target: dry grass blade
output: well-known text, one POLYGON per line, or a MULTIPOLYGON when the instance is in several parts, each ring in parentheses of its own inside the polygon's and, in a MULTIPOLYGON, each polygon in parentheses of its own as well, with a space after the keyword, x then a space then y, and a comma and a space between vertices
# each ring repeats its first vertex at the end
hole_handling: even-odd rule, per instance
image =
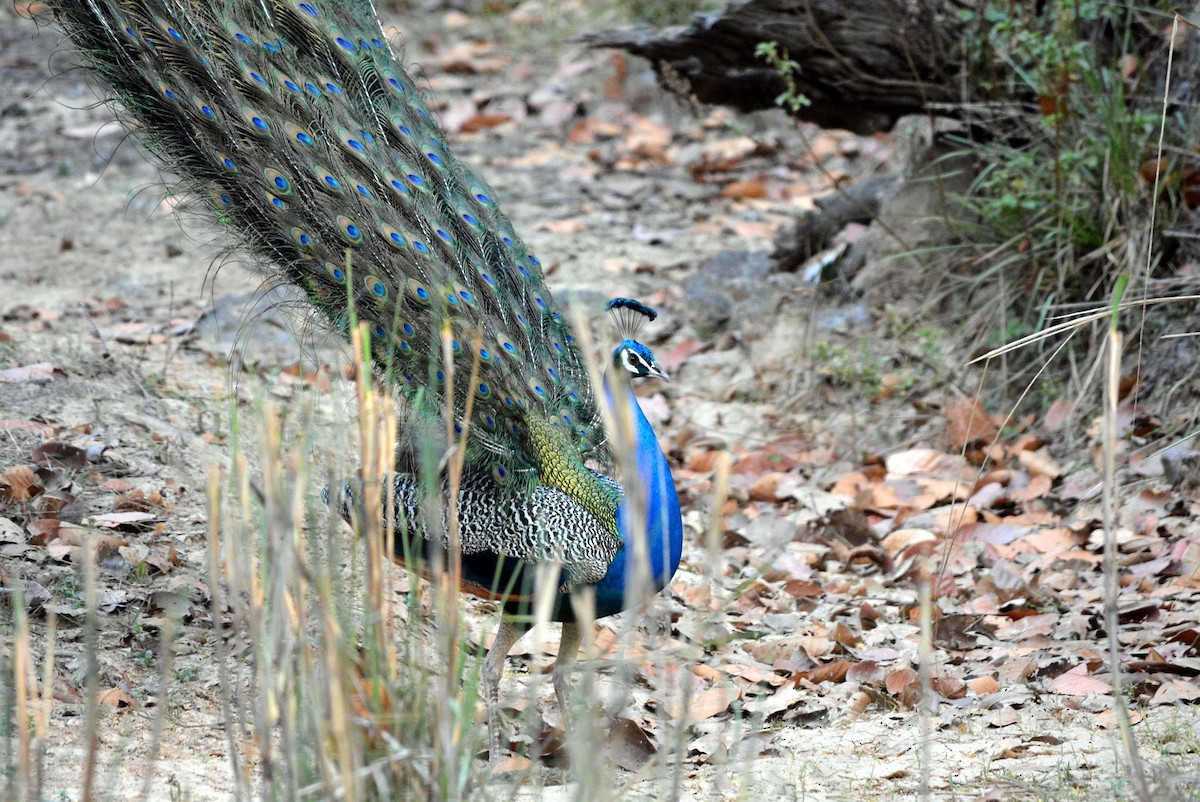
POLYGON ((918 799, 930 799, 931 790, 933 718, 937 711, 938 699, 933 690, 933 673, 934 669, 932 578, 929 559, 923 558, 919 569, 918 580, 918 594, 920 621, 919 676, 922 703, 918 712, 920 729, 919 762, 921 771, 918 799))
MULTIPOLYGON (((225 608, 220 554, 221 550, 221 473, 215 465, 209 470, 207 487, 208 511, 207 544, 208 568, 211 585, 210 609, 213 621, 221 621, 225 608)), ((238 778, 242 776, 236 734, 239 730, 240 715, 235 719, 233 685, 228 668, 225 639, 216 637, 214 645, 222 717, 227 723, 225 733, 232 777, 238 778)), ((242 798, 242 783, 234 783, 235 797, 239 802, 242 798)))
MULTIPOLYGON (((1163 157, 1171 90, 1172 68, 1181 18, 1177 11, 1173 16, 1172 30, 1167 51, 1167 62, 1164 81, 1162 103, 1159 122, 1159 127, 1153 185, 1150 207, 1149 231, 1153 231, 1157 217, 1159 192, 1163 174, 1163 157)), ((1148 290, 1153 269, 1154 239, 1148 236, 1145 257, 1145 279, 1143 286, 1148 290)), ((1138 327, 1137 370, 1141 371, 1143 347, 1143 334, 1145 330, 1147 307, 1143 306, 1141 310, 1141 321, 1138 327)))
POLYGON ((172 680, 174 661, 174 649, 173 642, 178 630, 178 622, 173 615, 166 619, 160 633, 158 691, 158 699, 153 720, 149 751, 144 770, 143 783, 137 798, 139 801, 151 798, 154 775, 154 769, 159 757, 166 716, 170 706, 167 697, 167 691, 172 680))
POLYGON ((1139 802, 1152 802, 1124 694, 1121 676, 1121 646, 1118 635, 1119 627, 1119 596, 1120 592, 1117 535, 1117 513, 1118 495, 1116 483, 1117 419, 1120 394, 1121 334, 1115 327, 1109 333, 1105 380, 1103 457, 1104 461, 1103 507, 1104 523, 1104 609, 1113 705, 1116 712, 1132 788, 1139 802))
POLYGON ((14 632, 12 652, 15 725, 17 739, 16 770, 13 777, 13 791, 15 797, 20 798, 37 790, 37 795, 41 796, 32 754, 32 741, 29 725, 30 718, 28 704, 33 692, 33 669, 28 616, 25 609, 25 599, 22 585, 18 580, 13 587, 14 617, 14 632))
POLYGON ((705 545, 708 552, 709 569, 713 577, 719 576, 721 556, 721 541, 723 516, 722 511, 730 492, 730 479, 733 461, 731 455, 726 451, 720 451, 717 457, 714 472, 712 496, 705 545))
POLYGON ((97 559, 95 538, 88 537, 84 549, 84 588, 86 664, 86 701, 84 734, 85 742, 85 758, 81 797, 84 802, 91 802, 95 789, 95 783, 99 757, 99 666, 98 651, 99 625, 97 611, 97 559))
MULTIPOLYGON (((966 364, 971 365, 991 360, 1042 341, 1059 334, 1070 332, 1101 321, 1111 315, 1114 308, 1108 304, 1093 310, 1075 313, 1066 321, 1049 326, 1039 331, 1012 341, 971 360, 966 364)), ((1146 298, 1129 301, 1124 301, 1117 306, 1118 311, 1151 307, 1163 304, 1178 303, 1200 300, 1200 295, 1179 295, 1154 298, 1146 298)))

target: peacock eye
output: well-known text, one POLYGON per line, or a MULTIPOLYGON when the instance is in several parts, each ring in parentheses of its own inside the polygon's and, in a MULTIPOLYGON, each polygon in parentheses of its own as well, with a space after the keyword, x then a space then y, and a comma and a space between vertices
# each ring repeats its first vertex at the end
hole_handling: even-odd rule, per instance
POLYGON ((644 375, 648 369, 644 359, 634 351, 626 350, 624 353, 624 362, 627 369, 632 373, 636 375, 644 375))

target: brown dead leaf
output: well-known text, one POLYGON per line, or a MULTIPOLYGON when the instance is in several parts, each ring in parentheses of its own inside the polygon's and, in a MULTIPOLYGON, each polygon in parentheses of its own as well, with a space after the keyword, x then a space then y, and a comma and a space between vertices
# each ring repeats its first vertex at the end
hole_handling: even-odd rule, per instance
POLYGON ((972 693, 981 696, 999 692, 1000 686, 997 680, 993 676, 987 675, 972 679, 967 683, 972 693))
POLYGON ((518 755, 509 754, 501 757, 496 761, 490 764, 491 770, 502 774, 512 772, 524 772, 528 770, 532 764, 530 758, 518 755))
POLYGON ((768 448, 764 448, 744 453, 732 467, 733 474, 744 474, 755 475, 771 471, 787 471, 796 464, 794 459, 784 454, 779 453, 768 448))
POLYGON ((643 117, 638 117, 630 127, 626 143, 629 150, 639 157, 663 163, 666 163, 666 149, 670 144, 673 134, 672 128, 643 117))
POLYGON ((1091 694, 1103 694, 1111 692, 1112 688, 1108 682, 1087 674, 1087 665, 1080 665, 1060 675, 1050 682, 1048 688, 1050 692, 1066 695, 1081 696, 1091 694))
POLYGON ((656 752, 654 745, 644 728, 629 718, 622 716, 617 719, 607 736, 610 757, 616 765, 628 771, 636 771, 645 765, 656 752))
POLYGON ((96 543, 98 550, 107 550, 111 551, 125 544, 125 541, 83 526, 68 522, 60 522, 56 535, 58 539, 70 545, 77 546, 86 546, 89 540, 96 543))
POLYGON ((118 708, 127 708, 138 709, 140 705, 135 698, 130 695, 127 691, 115 687, 100 691, 96 700, 98 704, 118 708))
POLYGON ((134 567, 144 564, 151 566, 162 574, 168 573, 181 562, 172 547, 168 553, 158 549, 151 549, 148 545, 137 543, 118 547, 118 552, 125 561, 134 567))
POLYGON ((749 488, 749 498, 754 501, 771 502, 776 501, 776 489, 783 474, 779 472, 774 472, 760 475, 749 488))
POLYGON ((590 118, 581 121, 574 125, 567 136, 567 141, 572 144, 581 145, 591 144, 599 140, 614 139, 620 136, 624 130, 619 126, 611 122, 590 118))
POLYGON ((967 694, 967 684, 961 680, 951 677, 940 676, 931 678, 931 686, 933 691, 948 699, 954 700, 964 698, 967 694))
POLYGON ((1031 478, 1028 484, 1023 488, 1011 490, 1007 493, 1008 498, 1016 502, 1023 503, 1047 497, 1052 487, 1053 481, 1048 475, 1036 475, 1031 478))
POLYGON ((719 172, 731 170, 739 166, 743 160, 757 151, 759 145, 752 138, 744 137, 711 141, 704 144, 701 149, 701 165, 697 166, 696 171, 703 172, 719 172))
POLYGON ((473 115, 462 122, 460 130, 465 133, 471 133, 491 128, 496 127, 512 120, 512 115, 500 112, 484 112, 473 115))
POLYGON ((1065 527, 1058 527, 1037 532, 1026 536, 1021 541, 1039 552, 1050 554, 1057 554, 1083 544, 1085 539, 1080 535, 1065 527))
POLYGON ((114 483, 119 480, 110 480, 99 487, 103 489, 111 490, 124 493, 113 501, 113 511, 136 511, 154 513, 160 516, 171 508, 171 504, 158 492, 146 493, 137 489, 130 490, 126 484, 125 491, 115 489, 120 486, 114 483))
POLYGON ((53 518, 45 518, 31 521, 25 526, 30 535, 28 543, 38 546, 46 546, 58 537, 59 530, 63 522, 53 518))
POLYGON ((686 714, 689 720, 693 722, 703 721, 726 711, 732 702, 739 698, 739 693, 731 684, 723 683, 691 695, 688 701, 686 714))
POLYGON ((669 373, 673 373, 685 364, 689 357, 708 348, 708 344, 696 339, 688 339, 680 342, 664 353, 659 356, 658 360, 661 367, 669 373))
POLYGON ((946 413, 948 439, 951 447, 958 451, 975 444, 985 445, 991 443, 999 430, 976 398, 964 398, 953 403, 946 413))
POLYGON ((868 505, 871 509, 878 510, 895 510, 904 505, 901 499, 896 487, 886 484, 879 484, 872 487, 870 500, 868 505))
POLYGON ((1018 461, 1032 476, 1044 476, 1054 480, 1062 476, 1062 469, 1048 454, 1044 448, 1035 451, 1025 450, 1017 452, 1018 461))
POLYGON ((1179 679, 1169 679, 1160 686, 1150 701, 1150 705, 1154 706, 1166 704, 1177 704, 1182 702, 1193 703, 1200 698, 1200 689, 1195 682, 1179 679))
POLYGON ((843 496, 853 499, 857 499, 861 491, 870 487, 871 482, 864 473, 855 471, 843 475, 834 485, 830 491, 831 494, 843 496))
POLYGON ((899 529, 886 536, 882 542, 882 548, 895 560, 901 553, 913 545, 938 540, 937 536, 933 532, 923 529, 899 529))
POLYGON ((1053 402, 1047 411, 1043 423, 1043 427, 1050 432, 1058 432, 1068 420, 1071 409, 1072 403, 1069 396, 1063 396, 1053 402))
POLYGON ((844 623, 839 621, 836 625, 834 632, 834 639, 836 643, 848 649, 853 649, 858 647, 862 642, 862 638, 844 623))
POLYGON ((917 673, 912 669, 908 667, 902 667, 889 673, 885 678, 885 687, 888 693, 894 696, 899 694, 906 689, 917 684, 919 680, 917 673))
POLYGON ((845 715, 851 720, 858 719, 867 711, 871 703, 871 695, 863 691, 859 691, 852 696, 845 715))
MULTIPOLYGON (((34 421, 9 419, 10 420, 0 420, 0 431, 21 431, 28 432, 40 437, 48 437, 52 435, 54 431, 53 427, 47 424, 34 421)), ((4 342, 1 338, 0 342, 4 342)))
POLYGON ((1027 756, 1032 748, 1032 744, 1028 743, 1018 743, 1002 749, 992 756, 992 760, 1020 759, 1027 756))
POLYGON ((734 199, 763 198, 767 196, 766 178, 760 176, 753 179, 739 180, 727 184, 721 192, 722 197, 734 199))
MULTIPOLYGON (((1096 719, 1099 726, 1104 729, 1110 730, 1119 728, 1119 718, 1115 710, 1103 710, 1098 713, 1096 719)), ((1128 712, 1131 725, 1135 725, 1141 722, 1143 718, 1142 714, 1136 709, 1130 709, 1128 712)))
POLYGON ((937 475, 941 472, 950 464, 957 462, 957 458, 952 459, 947 455, 937 450, 925 448, 916 448, 889 455, 884 459, 889 478, 893 478, 920 475, 937 475))
POLYGON ((812 580, 790 579, 785 582, 784 591, 794 598, 813 598, 822 596, 822 588, 820 584, 812 580))
POLYGON ((862 660, 849 668, 846 675, 846 681, 864 684, 879 682, 884 679, 884 672, 877 662, 870 660, 862 660))
POLYGON ((0 475, 0 500, 12 503, 23 503, 44 492, 45 488, 40 484, 33 469, 28 466, 20 465, 14 465, 4 470, 0 475))
POLYGON ((824 682, 840 682, 844 681, 849 670, 854 665, 851 660, 841 659, 820 666, 812 671, 797 673, 796 681, 805 680, 817 684, 824 682))
POLYGON ((882 570, 889 573, 893 572, 896 566, 891 557, 878 546, 871 544, 865 544, 850 550, 846 555, 846 561, 851 562, 869 561, 876 564, 882 570))
POLYGON ((799 639, 799 645, 806 655, 815 662, 832 653, 836 643, 830 638, 819 636, 801 636, 799 639))

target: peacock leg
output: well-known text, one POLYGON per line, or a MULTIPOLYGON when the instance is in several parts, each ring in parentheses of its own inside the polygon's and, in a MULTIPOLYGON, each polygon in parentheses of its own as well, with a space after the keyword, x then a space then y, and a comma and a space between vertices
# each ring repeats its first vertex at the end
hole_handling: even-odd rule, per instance
POLYGON ((571 689, 570 674, 582 641, 582 626, 577 623, 563 623, 558 653, 552 673, 552 679, 556 698, 563 721, 564 728, 567 727, 569 699, 571 689))
POLYGON ((510 620, 502 617, 500 624, 492 644, 485 657, 482 670, 481 683, 487 710, 489 741, 489 761, 494 762, 498 761, 501 753, 501 735, 499 697, 499 687, 508 655, 516 641, 524 634, 524 629, 520 628, 510 620))

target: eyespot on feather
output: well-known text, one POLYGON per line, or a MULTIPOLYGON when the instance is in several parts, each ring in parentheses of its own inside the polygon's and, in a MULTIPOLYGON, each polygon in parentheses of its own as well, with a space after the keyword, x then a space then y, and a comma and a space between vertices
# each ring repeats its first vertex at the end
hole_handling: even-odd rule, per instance
POLYGON ((276 195, 283 197, 291 196, 293 190, 290 180, 280 171, 274 168, 267 167, 263 169, 263 174, 268 184, 270 191, 276 195))
POLYGON ((322 165, 318 164, 313 164, 314 175, 316 176, 318 185, 323 191, 332 195, 341 196, 345 194, 345 191, 341 181, 322 165))
POLYGON ((248 106, 243 106, 241 110, 242 118, 248 125, 252 133, 261 138, 268 139, 272 137, 272 132, 270 124, 265 114, 261 110, 248 106))
POLYGON ((361 229, 355 221, 347 216, 340 215, 336 218, 339 234, 344 241, 348 244, 357 246, 363 244, 364 238, 361 229))

